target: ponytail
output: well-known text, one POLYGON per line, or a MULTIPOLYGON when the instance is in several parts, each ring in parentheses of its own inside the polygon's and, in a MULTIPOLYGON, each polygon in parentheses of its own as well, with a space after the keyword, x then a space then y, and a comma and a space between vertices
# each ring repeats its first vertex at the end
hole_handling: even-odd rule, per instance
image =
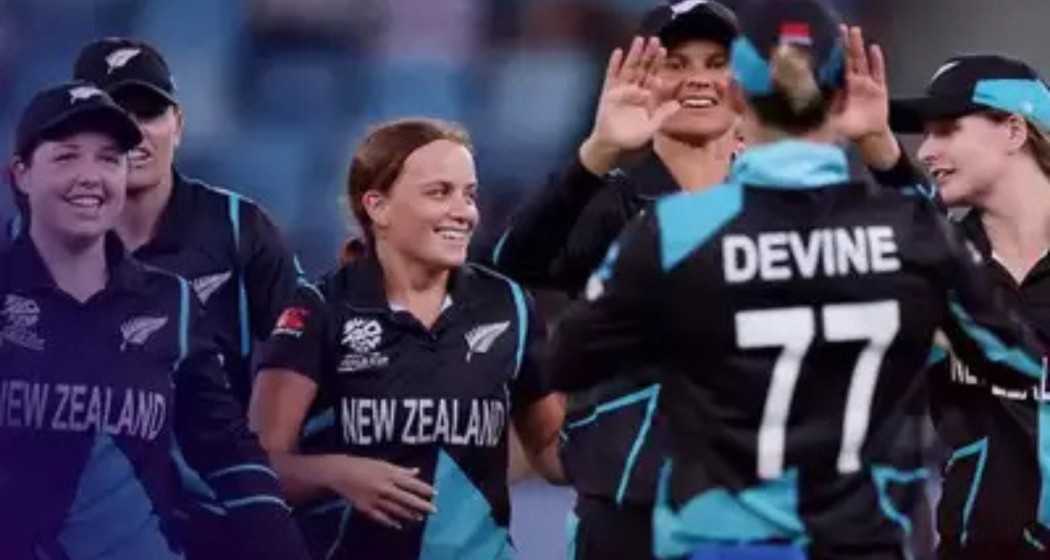
POLYGON ((344 243, 341 249, 339 259, 341 267, 363 259, 369 254, 369 246, 368 242, 358 237, 354 236, 347 239, 344 243))
POLYGON ((824 124, 827 118, 831 103, 831 90, 823 88, 818 84, 811 56, 805 48, 790 44, 781 44, 776 47, 770 59, 770 71, 773 88, 772 93, 751 99, 751 103, 763 124, 780 129, 792 135, 802 134, 818 128, 824 124))
POLYGON ((772 81, 775 89, 786 101, 794 117, 801 114, 822 101, 822 95, 811 66, 809 57, 800 49, 788 44, 781 44, 775 50, 770 61, 772 81))

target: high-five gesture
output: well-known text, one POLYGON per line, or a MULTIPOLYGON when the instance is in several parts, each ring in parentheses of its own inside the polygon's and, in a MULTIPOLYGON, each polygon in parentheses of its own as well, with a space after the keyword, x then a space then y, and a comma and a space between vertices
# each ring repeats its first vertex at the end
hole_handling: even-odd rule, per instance
POLYGON ((653 90, 659 85, 659 74, 667 53, 657 38, 635 37, 626 54, 619 48, 614 50, 610 58, 592 132, 580 149, 581 162, 592 172, 600 175, 612 168, 623 153, 643 147, 651 140, 666 118, 679 109, 679 104, 675 99, 659 103, 653 90))
POLYGON ((884 58, 880 47, 874 44, 866 49, 862 31, 859 27, 850 27, 843 25, 841 29, 843 43, 846 45, 846 110, 836 118, 839 132, 854 142, 865 136, 881 132, 888 127, 889 97, 886 82, 884 58))
POLYGON ((840 134, 858 145, 866 164, 877 169, 888 169, 896 163, 900 156, 899 147, 889 125, 889 98, 884 57, 881 49, 876 43, 866 48, 861 28, 841 25, 842 42, 846 47, 845 89, 846 103, 844 111, 835 117, 835 124, 840 134))

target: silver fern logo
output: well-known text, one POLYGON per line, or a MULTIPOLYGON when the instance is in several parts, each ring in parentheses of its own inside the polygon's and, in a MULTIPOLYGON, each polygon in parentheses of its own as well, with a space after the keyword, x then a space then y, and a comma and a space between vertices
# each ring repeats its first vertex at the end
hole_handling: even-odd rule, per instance
POLYGON ((505 322, 495 323, 477 326, 466 333, 465 338, 468 346, 468 350, 465 361, 470 362, 473 354, 478 353, 487 353, 491 348, 496 340, 508 329, 510 322, 505 320, 505 322))
POLYGON ((120 352, 124 352, 129 345, 144 345, 150 337, 166 325, 168 321, 168 317, 138 317, 125 322, 121 327, 121 333, 123 337, 123 341, 120 348, 120 352))
POLYGON ((111 74, 116 70, 125 66, 129 61, 142 52, 140 48, 121 48, 107 55, 105 59, 108 67, 107 74, 111 74))
POLYGON ((91 86, 78 86, 69 90, 70 100, 71 105, 75 104, 80 101, 91 99, 93 97, 103 95, 103 92, 98 88, 91 86))
POLYGON ((213 294, 228 282, 232 275, 232 271, 221 272, 223 273, 212 274, 198 278, 192 281, 192 285, 195 292, 202 303, 206 304, 213 294))
POLYGON ((707 0, 681 0, 681 1, 673 3, 670 7, 672 11, 673 17, 677 17, 687 13, 699 5, 707 3, 707 0))

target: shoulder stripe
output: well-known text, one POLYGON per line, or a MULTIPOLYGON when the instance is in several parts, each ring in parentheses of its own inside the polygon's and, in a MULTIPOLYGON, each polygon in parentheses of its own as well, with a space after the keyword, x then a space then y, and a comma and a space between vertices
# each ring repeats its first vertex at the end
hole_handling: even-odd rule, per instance
POLYGON ((179 350, 179 356, 173 366, 173 372, 178 370, 183 360, 187 357, 189 349, 189 337, 190 299, 190 287, 188 281, 180 276, 175 277, 179 283, 180 293, 179 324, 178 336, 179 350))
POLYGON ((726 183, 701 192, 673 195, 659 200, 656 205, 656 215, 660 236, 661 263, 665 272, 671 270, 741 212, 743 207, 743 186, 738 183, 726 183))
POLYGON ((245 280, 245 272, 239 257, 241 249, 241 227, 240 212, 242 197, 234 192, 219 190, 229 198, 229 216, 233 232, 235 252, 238 256, 237 260, 238 276, 238 304, 240 345, 241 357, 247 357, 251 351, 251 341, 249 307, 245 280))
POLYGON ((493 250, 492 257, 492 263, 498 267, 504 246, 511 232, 511 225, 507 228, 498 240, 493 250))
POLYGON ((1043 379, 1043 370, 1041 364, 1021 347, 1008 346, 997 336, 991 331, 978 324, 965 309, 953 294, 949 302, 949 310, 963 331, 978 347, 989 361, 999 364, 1004 364, 1033 379, 1039 380, 1043 379))
POLYGON ((528 327, 528 315, 525 294, 522 288, 517 282, 502 274, 486 267, 475 264, 468 265, 483 273, 488 274, 505 282, 509 287, 516 311, 518 330, 517 328, 518 342, 515 360, 515 365, 514 378, 517 378, 523 363, 528 327))
POLYGON ((322 291, 314 284, 310 282, 304 278, 298 278, 297 281, 298 286, 311 292, 318 297, 321 303, 326 303, 326 299, 322 291))

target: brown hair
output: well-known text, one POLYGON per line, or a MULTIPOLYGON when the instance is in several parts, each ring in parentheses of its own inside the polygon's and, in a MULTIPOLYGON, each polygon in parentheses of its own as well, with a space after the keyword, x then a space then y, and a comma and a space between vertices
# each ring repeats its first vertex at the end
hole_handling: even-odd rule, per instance
POLYGON ((820 87, 817 82, 810 53, 805 49, 792 45, 779 45, 770 58, 770 69, 773 86, 772 94, 753 99, 752 103, 758 115, 763 122, 794 134, 805 133, 822 125, 826 118, 830 105, 831 92, 820 87))
POLYGON ((472 151, 473 147, 469 135, 460 124, 432 118, 406 118, 383 123, 372 128, 366 135, 355 153, 350 165, 346 187, 351 213, 361 228, 364 238, 352 237, 346 241, 342 249, 340 261, 345 264, 363 256, 373 249, 375 243, 371 220, 363 205, 362 196, 371 189, 387 194, 401 172, 408 157, 419 148, 439 140, 446 140, 460 144, 472 151))
MULTIPOLYGON (((1050 133, 1046 130, 1036 124, 1031 120, 1026 118, 1025 120, 1027 127, 1027 139, 1025 145, 1025 149, 1032 155, 1043 174, 1050 179, 1050 133)), ((986 117, 997 123, 1001 123, 1007 120, 1013 114, 998 110, 990 110, 982 113, 986 117)))

